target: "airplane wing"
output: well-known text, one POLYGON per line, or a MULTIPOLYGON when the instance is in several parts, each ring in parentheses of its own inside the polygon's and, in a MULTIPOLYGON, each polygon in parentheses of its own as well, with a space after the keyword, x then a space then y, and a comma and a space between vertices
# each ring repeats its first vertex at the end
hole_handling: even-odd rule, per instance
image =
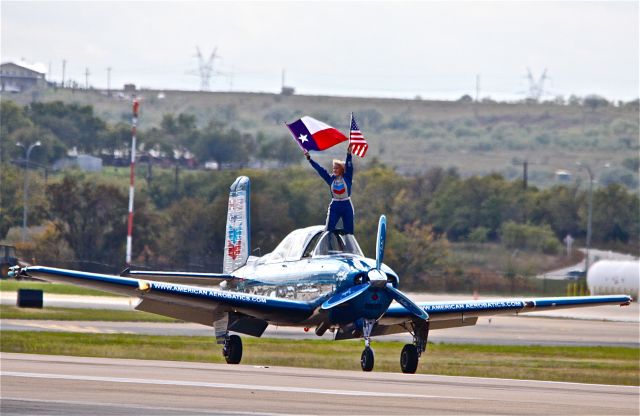
POLYGON ((133 271, 127 268, 120 275, 124 277, 130 277, 148 279, 160 282, 167 282, 191 285, 199 285, 210 286, 219 284, 222 282, 237 279, 235 276, 229 274, 209 273, 185 272, 171 271, 153 271, 137 270, 133 271))
POLYGON ((22 269, 28 276, 47 281, 58 283, 66 283, 87 288, 100 290, 117 294, 142 298, 136 309, 210 326, 214 326, 215 321, 222 318, 227 312, 234 316, 231 321, 237 322, 236 329, 230 321, 229 329, 238 332, 248 333, 259 337, 271 320, 295 323, 303 320, 312 315, 316 306, 312 303, 220 290, 204 287, 119 276, 84 272, 40 266, 33 266, 22 269))
MULTIPOLYGON (((606 305, 628 305, 633 299, 627 295, 611 295, 607 296, 555 297, 538 298, 478 300, 442 302, 421 302, 416 304, 429 314, 429 330, 475 325, 479 316, 490 316, 504 314, 518 314, 539 311, 606 305)), ((392 305, 380 320, 372 335, 385 335, 406 332, 407 328, 406 324, 411 320, 413 315, 401 305, 392 305)))

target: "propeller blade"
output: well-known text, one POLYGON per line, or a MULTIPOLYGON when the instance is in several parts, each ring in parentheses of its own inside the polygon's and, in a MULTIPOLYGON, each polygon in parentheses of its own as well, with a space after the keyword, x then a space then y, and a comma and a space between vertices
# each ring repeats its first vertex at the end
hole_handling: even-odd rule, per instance
POLYGON ((386 236, 386 215, 381 215, 379 220, 377 236, 376 245, 376 269, 379 270, 383 261, 385 244, 386 236))
POLYGON ((426 312, 400 291, 392 286, 391 284, 387 284, 385 288, 393 299, 401 305, 418 318, 422 320, 428 320, 429 316, 426 312))
POLYGON ((363 283, 365 284, 356 285, 336 294, 322 304, 321 309, 327 310, 335 307, 357 297, 369 289, 370 285, 369 283, 363 283))

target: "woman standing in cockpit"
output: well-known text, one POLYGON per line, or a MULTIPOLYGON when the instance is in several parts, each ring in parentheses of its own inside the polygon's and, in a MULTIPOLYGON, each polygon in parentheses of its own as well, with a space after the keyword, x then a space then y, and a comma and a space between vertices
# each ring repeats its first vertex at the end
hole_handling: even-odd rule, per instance
POLYGON ((354 209, 350 199, 353 175, 353 167, 351 149, 351 145, 348 146, 346 161, 338 160, 333 160, 333 175, 331 175, 322 167, 312 159, 309 153, 305 150, 305 156, 311 165, 325 181, 329 185, 332 198, 330 205, 329 203, 326 225, 327 231, 334 231, 339 220, 342 219, 344 232, 348 234, 354 234, 354 209))

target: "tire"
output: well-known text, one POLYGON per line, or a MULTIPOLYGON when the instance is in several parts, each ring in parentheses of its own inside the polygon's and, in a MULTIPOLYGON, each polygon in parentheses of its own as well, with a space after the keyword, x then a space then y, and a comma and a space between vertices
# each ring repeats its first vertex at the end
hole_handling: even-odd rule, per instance
POLYGON ((363 351, 362 355, 361 356, 361 367, 363 371, 368 372, 372 371, 372 370, 374 366, 374 354, 373 350, 369 347, 366 347, 363 351))
POLYGON ((400 361, 402 372, 406 374, 413 374, 416 372, 419 360, 417 348, 414 344, 406 344, 403 348, 401 354, 400 361))
POLYGON ((227 363, 230 364, 239 364, 241 360, 243 350, 241 338, 237 335, 231 335, 227 341, 225 346, 223 350, 223 354, 227 363))

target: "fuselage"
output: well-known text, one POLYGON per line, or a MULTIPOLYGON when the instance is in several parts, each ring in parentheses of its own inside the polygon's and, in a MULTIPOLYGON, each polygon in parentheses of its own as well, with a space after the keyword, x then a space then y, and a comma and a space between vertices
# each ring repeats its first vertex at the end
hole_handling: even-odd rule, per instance
MULTIPOLYGON (((294 231, 272 252, 262 257, 250 257, 244 266, 233 272, 235 278, 228 282, 226 289, 273 298, 283 298, 316 304, 320 304, 336 293, 366 282, 368 272, 375 267, 375 260, 364 257, 354 237, 350 235, 326 232, 321 225, 294 231)), ((353 322, 353 317, 362 315, 362 310, 368 311, 365 317, 373 319, 378 317, 385 312, 392 300, 383 291, 373 287, 357 302, 351 302, 343 307, 330 311, 330 319, 331 323, 353 322)), ((382 270, 387 276, 389 281, 397 287, 398 275, 386 265, 382 265, 382 270)))

